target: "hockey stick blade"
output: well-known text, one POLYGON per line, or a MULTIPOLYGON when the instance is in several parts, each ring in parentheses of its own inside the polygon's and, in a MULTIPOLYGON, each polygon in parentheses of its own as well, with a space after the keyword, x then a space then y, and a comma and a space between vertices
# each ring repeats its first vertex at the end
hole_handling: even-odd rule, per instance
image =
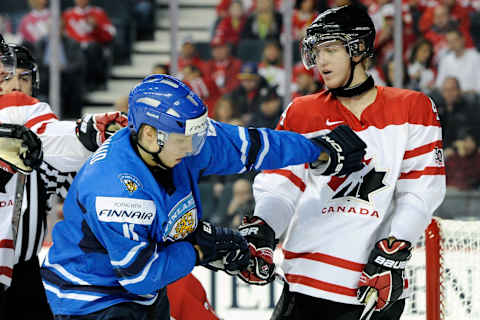
POLYGON ((378 293, 377 290, 372 288, 371 290, 370 288, 370 293, 368 293, 366 299, 366 303, 362 314, 359 320, 369 320, 374 312, 378 297, 378 293))

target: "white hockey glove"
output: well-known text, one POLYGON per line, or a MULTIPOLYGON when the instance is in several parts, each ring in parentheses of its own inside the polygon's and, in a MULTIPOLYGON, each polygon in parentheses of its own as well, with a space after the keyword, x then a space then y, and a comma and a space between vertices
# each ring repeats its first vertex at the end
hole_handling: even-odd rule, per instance
POLYGON ((76 134, 82 144, 90 151, 95 152, 103 143, 107 139, 115 133, 115 132, 128 125, 128 118, 120 112, 108 112, 110 113, 96 114, 87 114, 77 121, 76 134))
POLYGON ((0 124, 0 168, 12 174, 18 172, 24 174, 28 174, 41 165, 43 158, 42 143, 38 136, 25 126, 14 124, 0 124))
POLYGON ((328 151, 329 157, 327 161, 318 160, 309 164, 314 175, 337 176, 347 175, 363 168, 363 164, 362 161, 365 154, 366 145, 357 135, 352 129, 345 125, 340 125, 333 130, 328 134, 310 139, 328 151))
POLYGON ((247 239, 250 252, 250 260, 247 268, 239 272, 239 278, 249 284, 260 285, 268 284, 274 280, 275 272, 275 265, 273 262, 273 253, 276 243, 274 230, 262 219, 256 216, 251 217, 245 216, 242 223, 239 227, 240 233, 247 239))
POLYGON ((407 263, 411 256, 411 246, 410 242, 402 240, 386 239, 379 240, 372 251, 361 275, 357 292, 357 298, 362 304, 369 305, 369 297, 374 296, 371 291, 376 289, 378 297, 375 306, 375 310, 383 310, 389 307, 398 300, 404 290, 405 278, 404 271, 407 263))

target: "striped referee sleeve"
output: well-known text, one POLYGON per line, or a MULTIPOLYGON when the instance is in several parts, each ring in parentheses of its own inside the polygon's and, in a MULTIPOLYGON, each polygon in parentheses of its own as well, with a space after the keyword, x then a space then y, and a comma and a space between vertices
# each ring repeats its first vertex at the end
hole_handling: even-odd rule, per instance
POLYGON ((35 171, 27 177, 25 190, 26 192, 26 199, 24 195, 24 199, 25 203, 22 204, 22 214, 20 218, 16 243, 15 248, 15 255, 18 257, 19 261, 27 261, 36 256, 41 248, 43 240, 45 235, 46 229, 47 196, 45 187, 43 181, 39 178, 38 173, 35 171))

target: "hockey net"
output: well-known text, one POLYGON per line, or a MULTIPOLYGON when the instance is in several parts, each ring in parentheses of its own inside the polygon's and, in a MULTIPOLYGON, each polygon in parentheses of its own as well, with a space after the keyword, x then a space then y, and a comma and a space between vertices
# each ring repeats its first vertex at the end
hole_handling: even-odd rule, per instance
POLYGON ((407 273, 411 295, 406 301, 405 311, 402 320, 461 320, 480 319, 480 221, 469 221, 447 220, 435 218, 428 228, 424 236, 416 245, 413 251, 411 260, 407 269, 407 273))

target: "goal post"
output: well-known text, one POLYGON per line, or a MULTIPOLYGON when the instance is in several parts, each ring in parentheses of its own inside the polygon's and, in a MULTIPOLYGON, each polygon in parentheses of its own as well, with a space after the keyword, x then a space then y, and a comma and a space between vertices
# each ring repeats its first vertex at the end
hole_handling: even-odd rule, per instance
POLYGON ((480 319, 480 221, 465 221, 434 218, 422 238, 418 241, 413 250, 411 262, 407 269, 407 275, 409 279, 410 295, 406 302, 406 308, 402 320, 418 320, 422 319, 431 320, 467 320, 480 319))
POLYGON ((426 261, 426 277, 427 281, 426 292, 426 311, 427 319, 432 320, 440 320, 440 300, 441 292, 440 288, 441 268, 441 246, 440 227, 437 219, 433 219, 431 223, 428 227, 425 233, 426 261))

